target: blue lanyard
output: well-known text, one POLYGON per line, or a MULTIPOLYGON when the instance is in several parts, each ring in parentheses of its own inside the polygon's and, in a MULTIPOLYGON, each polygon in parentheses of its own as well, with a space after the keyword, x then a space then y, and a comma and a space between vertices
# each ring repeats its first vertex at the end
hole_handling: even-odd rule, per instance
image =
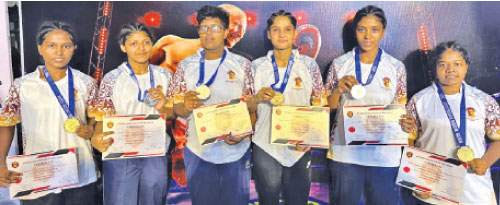
POLYGON ((460 127, 458 127, 456 120, 453 114, 442 89, 438 82, 436 82, 437 91, 442 104, 445 110, 451 126, 452 131, 455 137, 456 141, 459 146, 466 146, 466 118, 465 109, 466 105, 465 98, 465 86, 466 85, 462 84, 462 96, 460 106, 460 127))
POLYGON ((69 103, 66 103, 66 102, 58 88, 53 79, 48 71, 44 65, 43 70, 43 74, 46 80, 57 99, 60 105, 67 116, 69 118, 74 118, 75 116, 75 111, 74 96, 75 94, 74 89, 74 85, 72 72, 70 67, 68 66, 67 70, 68 74, 68 99, 69 103))
MULTIPOLYGON (((137 98, 139 102, 144 102, 144 98, 148 92, 147 89, 145 91, 143 95, 138 80, 133 70, 128 62, 126 64, 130 72, 130 76, 134 81, 137 85, 139 92, 138 91, 138 96, 137 98)), ((153 88, 155 87, 154 76, 153 71, 148 67, 148 71, 150 75, 150 82, 151 88, 153 88)))
POLYGON ((279 75, 278 68, 274 54, 271 56, 274 73, 275 82, 271 85, 271 88, 276 91, 283 93, 285 89, 288 82, 289 77, 294 63, 294 57, 293 53, 292 53, 289 58, 283 81, 281 84, 282 85, 278 88, 276 87, 279 81, 279 75))
POLYGON ((366 83, 362 83, 361 67, 360 62, 360 58, 359 49, 357 46, 355 49, 355 68, 356 78, 359 83, 364 86, 365 86, 371 83, 377 71, 380 61, 382 53, 382 51, 379 47, 377 55, 372 65, 372 67, 366 83))
MULTIPOLYGON (((199 74, 199 79, 196 85, 197 86, 198 86, 202 85, 204 81, 205 65, 205 52, 203 51, 201 51, 200 66, 199 64, 200 69, 199 74)), ((213 83, 220 67, 226 57, 226 50, 224 50, 224 51, 219 64, 216 69, 216 70, 209 80, 204 84, 208 87, 213 83)))

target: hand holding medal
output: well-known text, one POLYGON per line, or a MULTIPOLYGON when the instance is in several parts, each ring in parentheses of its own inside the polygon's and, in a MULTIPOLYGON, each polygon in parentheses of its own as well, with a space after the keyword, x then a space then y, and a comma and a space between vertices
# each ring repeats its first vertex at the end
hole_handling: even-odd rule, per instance
POLYGON ((484 175, 489 167, 488 166, 485 160, 478 158, 471 160, 468 164, 473 172, 478 175, 484 175))
POLYGON ((153 107, 157 110, 159 110, 163 108, 167 103, 168 102, 166 97, 163 93, 163 89, 161 85, 159 85, 155 88, 152 88, 146 91, 147 95, 146 97, 145 95, 145 103, 149 105, 147 106, 153 107))
POLYGON ((215 79, 217 75, 218 71, 220 67, 224 61, 227 54, 225 50, 224 51, 218 66, 217 67, 215 72, 214 73, 205 84, 203 84, 205 76, 205 53, 203 50, 201 53, 200 62, 199 69, 200 67, 199 73, 199 77, 198 81, 196 85, 196 90, 197 96, 196 94, 197 99, 205 100, 209 98, 210 96, 210 90, 209 86, 211 86, 215 79))
POLYGON ((151 89, 147 90, 145 90, 143 94, 142 90, 139 85, 139 82, 130 64, 127 61, 127 66, 129 70, 129 74, 136 84, 138 88, 138 96, 137 98, 139 102, 144 102, 147 106, 151 107, 155 107, 155 106, 158 102, 158 98, 153 98, 154 94, 149 94, 150 90, 155 88, 155 83, 153 71, 148 66, 148 70, 151 89))
POLYGON ((190 112, 194 109, 195 109, 203 105, 203 102, 196 96, 200 93, 193 91, 188 91, 184 96, 184 108, 190 112))
POLYGON ((86 140, 90 139, 92 137, 94 129, 93 130, 93 126, 85 125, 81 125, 77 127, 75 133, 80 137, 86 140))
POLYGON ((372 81, 373 80, 378 68, 381 59, 382 51, 379 47, 378 52, 376 58, 375 58, 366 81, 365 83, 362 82, 361 65, 359 50, 359 48, 355 48, 355 69, 356 79, 360 84, 361 85, 356 85, 358 84, 352 86, 350 91, 351 95, 353 98, 358 100, 363 98, 366 94, 366 90, 364 86, 369 85, 372 81))
POLYGON ((271 100, 275 95, 276 92, 272 89, 269 87, 263 87, 265 88, 261 88, 255 96, 257 103, 259 103, 263 101, 271 101, 271 100))

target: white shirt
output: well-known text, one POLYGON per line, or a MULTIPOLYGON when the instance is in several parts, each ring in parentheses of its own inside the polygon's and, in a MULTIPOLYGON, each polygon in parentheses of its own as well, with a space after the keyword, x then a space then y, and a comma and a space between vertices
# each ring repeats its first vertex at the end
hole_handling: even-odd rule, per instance
MULTIPOLYGON (((136 83, 130 75, 130 71, 125 62, 115 69, 107 73, 102 80, 97 97, 90 107, 89 113, 96 118, 97 121, 102 121, 102 117, 107 116, 122 115, 145 114, 158 114, 158 111, 154 107, 150 107, 144 103, 138 100, 138 95, 139 89, 136 83)), ((149 65, 149 70, 146 74, 136 75, 142 93, 151 88, 150 77, 150 72, 153 72, 155 87, 160 86, 162 87, 165 95, 168 96, 167 90, 168 86, 172 79, 172 76, 169 70, 163 68, 155 65, 149 65)), ((167 135, 166 144, 166 148, 168 148, 171 140, 171 137, 167 135)))
MULTIPOLYGON (((233 99, 244 97, 252 97, 254 93, 253 90, 253 79, 250 67, 250 61, 243 57, 233 53, 225 49, 227 53, 225 60, 221 65, 212 85, 209 86, 210 90, 210 96, 204 102, 205 105, 209 105, 218 104, 233 99)), ((216 164, 222 164, 236 161, 242 157, 248 149, 250 145, 250 141, 247 137, 239 143, 234 145, 229 145, 224 142, 221 142, 200 146, 197 135, 194 120, 191 113, 187 119, 187 130, 186 134, 187 142, 186 146, 194 153, 203 160, 216 164)), ((170 96, 176 104, 183 103, 184 94, 189 91, 195 91, 199 76, 199 66, 202 48, 197 53, 182 60, 178 67, 174 76, 173 82, 169 88, 170 96)), ((205 60, 204 84, 210 79, 219 64, 220 59, 214 60, 205 60)))
MULTIPOLYGON (((293 50, 294 62, 284 94, 284 101, 283 105, 304 106, 311 106, 311 102, 315 102, 314 105, 319 106, 326 105, 326 97, 322 81, 321 73, 318 65, 315 60, 305 55, 300 55, 297 50, 293 50)), ((305 152, 297 151, 294 146, 278 145, 270 144, 272 106, 267 100, 258 104, 257 113, 258 118, 255 127, 255 133, 252 141, 258 146, 274 158, 284 166, 291 167, 303 156, 305 152)), ((271 58, 273 52, 271 49, 266 56, 257 59, 252 62, 252 71, 254 75, 255 87, 257 93, 262 87, 269 87, 275 82, 274 71, 271 58)), ((278 87, 282 84, 286 68, 278 68, 279 78, 278 87)))
MULTIPOLYGON (((22 121, 22 130, 23 148, 24 154, 31 154, 58 150, 67 148, 76 147, 77 151, 79 179, 79 187, 83 186, 96 181, 96 167, 94 163, 92 149, 90 140, 86 140, 80 137, 75 133, 69 133, 64 131, 64 123, 68 118, 66 114, 63 110, 48 83, 40 78, 43 66, 39 66, 36 70, 15 80, 10 90, 4 105, 5 106, 0 115, 0 126, 13 126, 22 121)), ((75 112, 76 118, 82 122, 86 122, 86 112, 88 104, 95 93, 96 89, 96 83, 91 77, 77 70, 72 69, 75 93, 75 112)), ((55 82, 64 99, 68 104, 68 75, 55 82)))
MULTIPOLYGON (((351 97, 349 93, 343 94, 339 101, 336 117, 332 130, 332 142, 329 152, 328 157, 335 161, 366 166, 393 167, 399 166, 401 155, 401 146, 346 146, 345 143, 344 131, 343 106, 362 105, 385 105, 393 103, 405 104, 406 100, 406 73, 404 65, 402 62, 394 58, 385 52, 383 52, 381 58, 377 71, 371 83, 365 86, 366 94, 362 99, 356 100, 351 97)), ((325 87, 331 93, 342 77, 349 75, 356 76, 355 69, 354 48, 353 50, 337 58, 333 61, 328 74, 325 87)), ((371 64, 366 64, 361 66, 362 81, 366 82, 372 66, 371 64)))
MULTIPOLYGON (((417 121, 419 134, 414 146, 422 148, 427 151, 446 156, 456 158, 456 152, 458 145, 452 132, 448 118, 437 92, 437 86, 434 84, 414 95, 407 105, 407 112, 413 115, 417 121)), ((485 152, 485 134, 489 133, 489 137, 497 141, 500 137, 500 110, 499 106, 494 99, 485 93, 471 86, 466 84, 466 89, 465 93, 467 118, 466 137, 466 145, 474 150, 475 158, 481 158, 485 152)), ((489 169, 488 169, 485 175, 481 176, 473 173, 467 173, 465 177, 465 183, 464 190, 460 204, 496 204, 493 186, 489 169)), ((458 124, 460 127, 460 105, 462 94, 462 90, 460 93, 453 95, 445 95, 458 124)))

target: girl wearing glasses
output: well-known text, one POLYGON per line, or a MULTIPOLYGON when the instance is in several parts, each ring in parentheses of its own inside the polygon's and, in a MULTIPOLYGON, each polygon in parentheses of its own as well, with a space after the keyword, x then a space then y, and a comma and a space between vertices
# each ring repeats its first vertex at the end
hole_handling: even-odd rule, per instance
MULTIPOLYGON (((188 187, 193 205, 204 204, 248 204, 249 199, 250 167, 250 141, 247 136, 236 137, 228 136, 223 142, 201 145, 198 139, 192 111, 203 105, 212 105, 243 97, 249 98, 253 97, 253 80, 250 69, 250 61, 226 49, 224 42, 228 35, 229 15, 221 8, 209 6, 203 6, 197 13, 197 20, 200 26, 198 31, 202 47, 196 54, 186 58, 179 65, 174 76, 173 82, 169 88, 174 102, 174 110, 177 115, 183 118, 187 118, 188 123, 187 134, 187 143, 183 153, 188 187), (204 94, 199 90, 204 88, 204 94)), ((248 107, 252 112, 252 105, 250 101, 248 107)))

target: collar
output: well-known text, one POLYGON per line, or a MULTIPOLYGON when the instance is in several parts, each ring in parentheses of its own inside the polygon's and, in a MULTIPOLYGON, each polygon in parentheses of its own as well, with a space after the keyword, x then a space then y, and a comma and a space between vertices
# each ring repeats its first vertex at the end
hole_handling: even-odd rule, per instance
MULTIPOLYGON (((355 51, 356 47, 354 47, 351 51, 351 55, 354 60, 355 57, 355 51)), ((386 54, 385 50, 379 47, 382 51, 381 58, 381 62, 383 60, 384 56, 385 52, 386 54)))
MULTIPOLYGON (((201 52, 205 49, 203 47, 199 49, 198 49, 196 53, 196 58, 198 61, 201 56, 201 52)), ((227 48, 228 47, 224 46, 224 50, 225 50, 227 54, 226 57, 226 61, 230 52, 227 48)))
MULTIPOLYGON (((298 59, 300 54, 298 50, 297 49, 293 49, 292 52, 293 56, 294 54, 294 59, 292 59, 296 62, 298 59)), ((272 62, 271 56, 273 55, 273 50, 269 50, 266 56, 266 59, 270 62, 272 62)))
MULTIPOLYGON (((466 94, 466 96, 471 94, 472 91, 470 86, 464 81, 462 81, 462 82, 467 89, 466 90, 465 96, 466 94)), ((436 93, 437 96, 437 89, 436 82, 433 82, 431 86, 432 86, 434 93, 436 93)), ((458 94, 461 94, 462 92, 462 87, 461 85, 460 90, 458 94)))

